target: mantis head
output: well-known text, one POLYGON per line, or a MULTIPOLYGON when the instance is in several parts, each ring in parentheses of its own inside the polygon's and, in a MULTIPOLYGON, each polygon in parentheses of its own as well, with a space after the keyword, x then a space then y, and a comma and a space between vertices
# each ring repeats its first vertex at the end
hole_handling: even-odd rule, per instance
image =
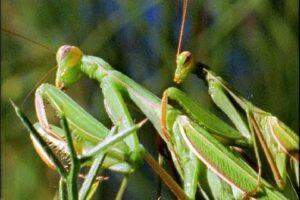
POLYGON ((193 69, 194 67, 194 62, 192 56, 192 54, 188 51, 184 51, 177 56, 176 63, 177 64, 175 73, 174 78, 174 82, 177 82, 175 83, 180 84, 187 76, 193 69))
POLYGON ((61 89, 65 88, 71 85, 80 79, 82 73, 80 69, 82 55, 83 55, 82 51, 78 48, 74 46, 68 45, 63 45, 65 46, 61 46, 57 52, 56 57, 58 65, 58 68, 56 76, 56 87, 60 88, 61 89))

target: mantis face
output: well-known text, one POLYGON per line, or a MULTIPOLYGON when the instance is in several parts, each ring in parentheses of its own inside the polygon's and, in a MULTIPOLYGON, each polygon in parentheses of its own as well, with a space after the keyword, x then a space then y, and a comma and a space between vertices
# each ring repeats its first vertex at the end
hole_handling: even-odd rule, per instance
POLYGON ((174 78, 174 82, 177 82, 175 83, 180 84, 193 69, 194 67, 194 62, 191 53, 188 51, 184 51, 177 56, 176 63, 177 64, 175 73, 174 78))
POLYGON ((65 46, 61 46, 57 52, 56 57, 58 65, 58 68, 56 76, 56 87, 62 89, 67 87, 78 81, 82 74, 80 70, 81 60, 83 54, 81 50, 77 47, 68 45, 63 45, 65 46))

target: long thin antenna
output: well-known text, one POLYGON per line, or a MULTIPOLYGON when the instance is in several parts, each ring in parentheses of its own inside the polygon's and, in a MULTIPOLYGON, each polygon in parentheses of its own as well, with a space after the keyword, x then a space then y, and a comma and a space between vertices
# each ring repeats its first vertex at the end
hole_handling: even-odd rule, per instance
MULTIPOLYGON (((9 30, 5 28, 1 27, 1 31, 7 33, 11 35, 25 40, 26 41, 30 42, 49 51, 54 54, 55 51, 52 49, 36 41, 22 35, 15 32, 9 30)), ((23 101, 22 106, 24 105, 27 100, 38 86, 46 79, 49 75, 50 74, 58 67, 56 65, 49 70, 47 71, 45 75, 43 75, 40 79, 34 86, 26 96, 24 100, 23 101)))
POLYGON ((36 83, 29 93, 28 93, 23 101, 22 106, 23 108, 23 106, 27 100, 38 86, 42 83, 41 82, 45 80, 49 75, 50 74, 57 68, 57 65, 51 68, 51 69, 46 72, 46 74, 44 74, 40 80, 36 83))
POLYGON ((186 15, 188 0, 182 0, 182 16, 181 25, 179 39, 177 51, 177 57, 180 54, 182 42, 183 35, 185 24, 186 19, 186 15))
POLYGON ((55 50, 52 49, 44 45, 29 38, 14 32, 2 27, 1 26, 1 31, 5 32, 14 36, 17 37, 21 38, 32 43, 34 43, 34 44, 39 46, 53 53, 54 55, 55 50))

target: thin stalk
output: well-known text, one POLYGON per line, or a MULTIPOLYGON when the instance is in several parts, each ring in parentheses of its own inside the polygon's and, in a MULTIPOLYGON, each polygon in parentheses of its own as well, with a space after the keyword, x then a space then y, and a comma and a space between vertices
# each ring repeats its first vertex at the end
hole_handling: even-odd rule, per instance
POLYGON ((61 125, 65 131, 66 137, 67 142, 70 153, 71 166, 67 178, 67 183, 68 199, 71 200, 77 200, 78 198, 77 179, 79 173, 80 167, 80 162, 77 156, 73 143, 71 135, 66 118, 65 117, 63 113, 61 116, 61 125))
POLYGON ((266 157, 268 162, 270 166, 276 182, 279 186, 280 188, 284 188, 284 182, 282 178, 276 165, 270 150, 268 147, 266 142, 261 131, 261 130, 258 125, 256 121, 256 120, 251 117, 251 122, 254 128, 256 134, 259 140, 266 157))
POLYGON ((33 126, 29 119, 25 116, 23 112, 10 100, 12 105, 14 108, 17 115, 29 133, 33 135, 37 141, 41 146, 46 153, 53 162, 60 175, 64 178, 66 178, 68 174, 67 172, 58 158, 52 150, 48 145, 47 143, 40 135, 33 126))
POLYGON ((100 169, 101 166, 105 158, 106 154, 105 154, 96 158, 91 167, 88 174, 85 179, 80 190, 79 195, 79 199, 82 200, 86 199, 89 194, 90 191, 93 183, 96 178, 98 173, 99 173, 100 169))
POLYGON ((166 171, 163 169, 149 153, 146 153, 144 157, 144 159, 151 167, 161 178, 164 182, 175 195, 178 199, 183 200, 188 200, 188 198, 181 188, 166 171))
MULTIPOLYGON (((158 200, 161 196, 162 182, 160 176, 158 176, 157 179, 157 192, 156 197, 158 200)), ((158 158, 158 162, 159 166, 163 166, 164 161, 163 157, 159 152, 158 158)))
POLYGON ((59 200, 65 200, 65 182, 63 178, 64 177, 61 177, 59 183, 59 200))
POLYGON ((108 148, 120 141, 129 135, 133 133, 132 132, 142 127, 147 121, 147 119, 145 119, 143 120, 137 124, 118 133, 109 137, 107 137, 93 148, 86 152, 81 158, 81 162, 85 162, 85 161, 90 159, 91 157, 95 156, 100 153, 104 153, 108 148))
POLYGON ((127 186, 128 182, 128 177, 129 176, 125 175, 121 183, 121 185, 118 192, 116 197, 115 200, 122 200, 123 196, 127 186))

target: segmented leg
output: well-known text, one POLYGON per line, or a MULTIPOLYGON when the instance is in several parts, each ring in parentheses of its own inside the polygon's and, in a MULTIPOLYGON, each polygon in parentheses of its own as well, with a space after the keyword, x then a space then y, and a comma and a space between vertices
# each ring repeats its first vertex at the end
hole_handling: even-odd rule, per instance
POLYGON ((59 140, 64 140, 59 136, 50 128, 47 118, 45 110, 45 107, 43 99, 40 93, 36 93, 35 96, 35 104, 36 112, 38 120, 40 123, 44 131, 51 135, 53 137, 59 140))
POLYGON ((168 132, 167 127, 167 115, 168 99, 168 94, 166 90, 163 94, 162 100, 161 103, 161 116, 160 121, 162 130, 164 135, 168 141, 171 141, 170 133, 168 132))

